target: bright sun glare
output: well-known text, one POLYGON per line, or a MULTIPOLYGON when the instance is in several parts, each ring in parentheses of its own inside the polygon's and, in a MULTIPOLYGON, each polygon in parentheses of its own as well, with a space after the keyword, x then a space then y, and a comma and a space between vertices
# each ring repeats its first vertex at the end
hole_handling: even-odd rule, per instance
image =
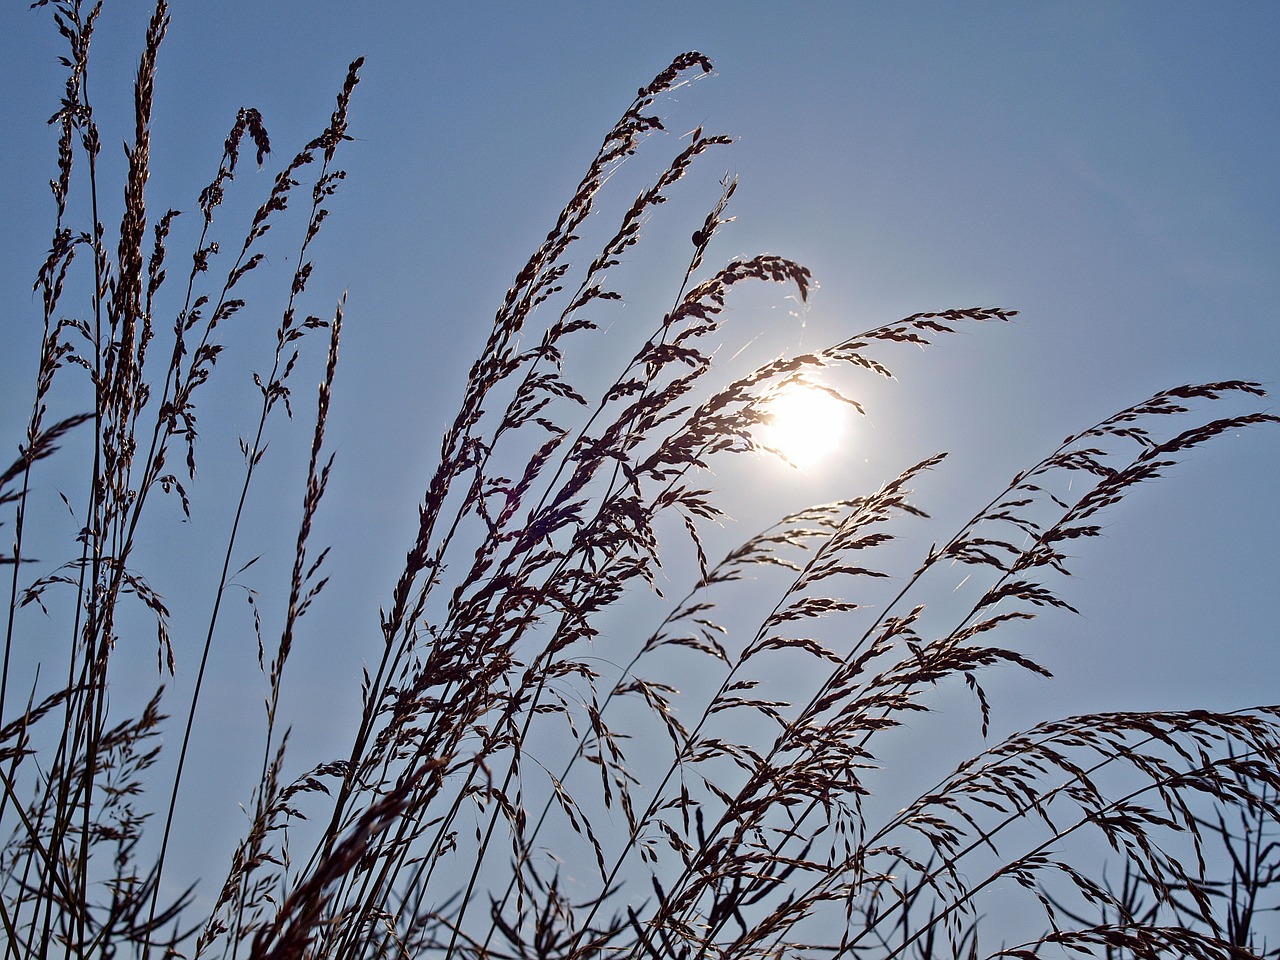
POLYGON ((767 445, 777 450, 794 465, 801 468, 812 467, 838 447, 844 434, 848 416, 848 406, 824 390, 805 384, 794 384, 785 388, 769 402, 768 411, 771 421, 761 437, 767 445))

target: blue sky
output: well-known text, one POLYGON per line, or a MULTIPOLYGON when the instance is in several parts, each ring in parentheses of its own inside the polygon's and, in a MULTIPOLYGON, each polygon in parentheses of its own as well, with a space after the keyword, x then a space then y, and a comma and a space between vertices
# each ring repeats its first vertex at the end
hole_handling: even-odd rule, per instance
MULTIPOLYGON (((744 359, 815 347, 919 310, 994 304, 1022 312, 1015 326, 968 331, 922 355, 895 355, 892 388, 868 387, 869 417, 828 471, 801 478, 766 464, 724 470, 727 503, 748 534, 775 509, 865 491, 936 449, 953 451, 952 462, 919 488, 921 505, 960 520, 1068 433, 1169 385, 1230 378, 1254 379, 1280 390, 1280 122, 1280 6, 1269 3, 781 3, 456 5, 228 2, 177 5, 160 62, 150 206, 192 209, 238 106, 260 108, 276 149, 261 174, 247 167, 236 185, 255 201, 291 153, 323 126, 350 58, 367 57, 342 164, 350 174, 319 243, 309 311, 324 314, 347 291, 347 323, 332 426, 337 471, 318 538, 333 543, 342 571, 314 619, 301 701, 318 707, 298 736, 302 749, 323 751, 354 704, 354 690, 332 691, 332 665, 359 663, 391 586, 443 426, 508 281, 550 226, 601 139, 638 88, 684 49, 707 53, 717 70, 662 105, 668 129, 619 181, 627 188, 651 178, 694 126, 738 140, 710 158, 650 227, 653 263, 700 222, 725 171, 742 178, 728 228, 709 259, 773 251, 806 264, 821 286, 801 317, 776 290, 737 305, 726 356, 749 342, 744 359)), ((1084 545, 1068 595, 1083 618, 1047 618, 1025 641, 1060 677, 1053 689, 1023 678, 999 687, 998 716, 1126 707, 1228 707, 1275 701, 1280 665, 1280 516, 1275 499, 1280 430, 1224 437, 1111 514, 1104 539, 1084 545)), ((40 317, 29 286, 49 240, 54 133, 43 122, 57 104, 60 46, 45 13, 10 4, 0 16, 0 70, 8 135, 0 160, 1 428, 16 439, 26 416, 40 317)), ((101 20, 92 86, 115 164, 145 20, 144 4, 108 4, 101 20)), ((255 361, 247 333, 236 333, 220 398, 230 429, 208 432, 198 505, 209 504, 182 536, 217 538, 217 486, 235 471, 237 406, 255 361)), ((269 571, 289 562, 273 524, 295 524, 297 465, 262 487, 253 516, 269 571)), ((244 623, 229 621, 210 710, 239 702, 253 658, 244 623)), ((165 567, 177 539, 150 543, 156 587, 193 612, 208 601, 186 594, 202 570, 165 567)), ((672 291, 644 285, 660 268, 627 292, 630 314, 651 317, 672 291)), ((277 445, 282 463, 307 440, 303 423, 277 445)), ((210 770, 228 738, 209 732, 210 770)))

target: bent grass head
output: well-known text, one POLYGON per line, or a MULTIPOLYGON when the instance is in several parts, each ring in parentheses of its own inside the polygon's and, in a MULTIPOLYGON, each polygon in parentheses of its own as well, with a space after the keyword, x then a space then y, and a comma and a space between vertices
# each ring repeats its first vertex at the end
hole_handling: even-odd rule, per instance
POLYGON ((380 621, 309 616, 344 560, 312 542, 335 464, 327 431, 345 310, 307 311, 313 240, 330 219, 361 63, 351 64, 328 124, 277 175, 241 234, 223 232, 222 216, 250 141, 261 165, 271 153, 265 118, 242 108, 195 204, 202 215, 184 282, 164 284, 177 213, 155 217, 145 201, 155 66, 170 12, 159 2, 144 41, 119 228, 99 228, 99 141, 84 76, 99 7, 46 1, 68 49, 66 96, 58 113, 53 242, 36 280, 43 333, 31 416, 17 461, 0 475, 0 501, 14 535, 0 717, 3 921, 7 956, 717 958, 1131 955, 1235 958, 1262 951, 1258 902, 1273 903, 1279 709, 1094 714, 1044 722, 940 767, 930 787, 905 789, 893 738, 950 683, 970 688, 984 737, 994 709, 983 680, 995 666, 1048 674, 1018 647, 1018 626, 1068 604, 1057 591, 1072 557, 1130 493, 1215 436, 1278 419, 1255 408, 1263 389, 1245 380, 1192 384, 1161 392, 1066 438, 915 557, 897 531, 931 522, 913 491, 928 473, 946 474, 944 454, 930 455, 874 488, 785 515, 718 555, 709 534, 724 517, 712 468, 729 456, 770 451, 802 467, 859 414, 857 378, 888 376, 902 346, 926 347, 969 325, 1006 323, 1014 312, 989 307, 922 312, 731 377, 715 349, 750 337, 726 311, 741 286, 768 284, 806 300, 814 283, 803 266, 768 253, 711 266, 737 182, 727 178, 702 214, 666 207, 674 186, 730 141, 693 130, 632 198, 609 198, 617 168, 661 151, 663 98, 712 69, 706 56, 684 53, 637 94, 603 142, 555 223, 501 299, 403 543, 404 565, 382 599, 380 621), (270 462, 268 438, 306 412, 311 436, 282 587, 264 580, 249 593, 265 701, 258 739, 238 758, 256 786, 244 803, 248 824, 219 876, 188 888, 169 853, 175 832, 189 828, 191 732, 218 720, 201 698, 210 652, 241 630, 220 611, 235 583, 254 575, 241 518, 270 462), (233 326, 282 243, 296 266, 275 285, 277 323, 250 386, 259 403, 208 590, 210 617, 180 625, 137 562, 139 537, 166 523, 165 497, 190 513, 205 420, 205 391, 233 326), (297 758, 289 747, 289 663, 336 629, 366 652, 356 723, 333 756, 297 758), (631 339, 606 328, 653 217, 688 218, 693 238, 664 309, 631 339), (135 703, 120 694, 120 642, 137 631, 139 609, 150 617, 161 671, 188 682, 135 703), (68 496, 76 527, 63 541, 39 508, 53 462, 80 482, 68 496), (668 611, 646 627, 624 611, 658 589, 668 611), (294 392, 302 368, 320 371, 314 402, 294 392), (54 396, 85 404, 82 412, 47 422, 54 396), (959 565, 975 587, 960 606, 949 595, 959 565), (52 623, 58 641, 33 660, 33 638, 52 623))

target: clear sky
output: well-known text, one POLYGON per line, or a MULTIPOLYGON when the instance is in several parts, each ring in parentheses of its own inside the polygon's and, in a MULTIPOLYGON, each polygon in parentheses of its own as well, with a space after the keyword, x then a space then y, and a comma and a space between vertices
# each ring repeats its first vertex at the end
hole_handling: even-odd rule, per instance
MULTIPOLYGON (((638 159, 626 188, 652 177, 696 125, 734 137, 654 220, 654 258, 699 224, 726 170, 741 177, 730 226, 709 261, 769 251, 804 262, 821 285, 801 318, 777 290, 737 304, 725 355, 759 335, 747 357, 814 348, 914 311, 990 304, 1021 311, 1015 326, 969 330, 922 355, 895 355, 896 385, 868 393, 869 417, 829 469, 798 478, 769 464, 723 472, 744 535, 779 508, 866 491, 926 454, 950 449, 954 460, 919 486, 919 503, 942 516, 969 516, 1014 473, 1075 431, 1168 385, 1244 377, 1280 390, 1280 8, 1276 3, 589 3, 492 4, 269 2, 178 3, 160 61, 150 207, 193 210, 238 106, 260 108, 276 149, 260 175, 248 165, 236 185, 256 201, 277 168, 324 125, 350 58, 367 57, 341 162, 349 174, 318 247, 309 311, 324 314, 348 290, 345 337, 331 432, 338 465, 317 539, 334 544, 333 585, 309 622, 302 698, 317 707, 297 736, 300 750, 324 753, 355 704, 355 686, 335 690, 330 670, 366 659, 461 379, 513 274, 548 229, 605 133, 641 86, 684 49, 707 53, 717 70, 662 104, 669 134, 638 159)), ((1280 700, 1280 512, 1276 505, 1280 429, 1222 438, 1109 515, 1105 538, 1083 545, 1067 595, 1085 616, 1046 618, 1025 642, 1061 679, 998 684, 997 715, 1022 724, 1049 712, 1130 707, 1240 706, 1280 700)), ((7 143, 0 153, 0 421, 10 456, 27 414, 40 318, 30 285, 49 240, 55 133, 43 123, 57 105, 61 45, 45 13, 9 3, 0 16, 0 69, 7 143)), ((114 164, 148 5, 116 0, 102 14, 92 86, 114 164)), ((269 533, 296 524, 298 464, 261 489, 253 516, 265 555, 259 590, 287 573, 289 537, 269 533)), ((249 728, 258 723, 251 634, 245 620, 228 620, 209 709, 238 704, 249 728)), ((208 431, 199 507, 236 468, 237 407, 227 398, 230 432, 208 431)), ((165 565, 175 540, 150 544, 153 585, 197 618, 208 597, 188 597, 186 580, 209 572, 165 565)), ((236 334, 226 397, 249 392, 250 341, 236 334)), ((673 292, 631 288, 627 308, 648 324, 673 292)), ((235 725, 199 745, 214 759, 192 788, 217 792, 217 764, 235 725)), ((219 538, 215 506, 182 536, 219 538)), ((930 527, 921 547, 952 532, 930 527)))

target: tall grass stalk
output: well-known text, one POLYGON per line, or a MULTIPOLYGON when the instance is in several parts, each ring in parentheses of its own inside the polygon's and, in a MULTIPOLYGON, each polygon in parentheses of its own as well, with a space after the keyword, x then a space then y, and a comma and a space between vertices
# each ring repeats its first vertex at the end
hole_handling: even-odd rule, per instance
POLYGON ((1049 674, 1017 646, 1018 626, 1069 604, 1058 592, 1075 548, 1099 534, 1103 517, 1202 443, 1244 427, 1274 423, 1258 383, 1230 380, 1165 389, 1066 438, 916 557, 896 532, 929 523, 912 490, 946 455, 928 456, 875 488, 787 514, 717 558, 705 534, 724 517, 708 468, 735 455, 772 454, 770 401, 799 384, 827 390, 861 414, 859 378, 887 377, 902 347, 926 347, 968 325, 1005 325, 1015 311, 990 307, 926 311, 730 377, 715 348, 746 339, 726 321, 736 287, 771 283, 804 301, 814 285, 804 266, 768 253, 708 266, 737 184, 728 178, 695 227, 667 309, 635 342, 602 330, 645 231, 684 176, 731 141, 697 128, 630 203, 605 202, 620 165, 658 148, 663 98, 712 69, 701 53, 683 53, 639 92, 604 139, 559 217, 502 298, 429 476, 377 629, 362 637, 360 616, 305 619, 342 558, 311 542, 334 465, 325 433, 338 372, 343 306, 322 319, 305 311, 313 242, 328 218, 362 61, 351 63, 327 126, 283 167, 239 234, 219 218, 251 146, 261 167, 272 153, 263 116, 241 108, 195 205, 200 220, 184 283, 165 286, 177 210, 155 216, 147 202, 153 89, 170 10, 158 0, 142 43, 119 221, 107 224, 99 131, 90 99, 90 46, 102 5, 39 0, 66 45, 49 251, 35 279, 42 333, 28 428, 0 484, 11 540, 0 700, 0 915, 6 956, 645 958, 833 957, 1270 956, 1259 923, 1275 905, 1275 798, 1280 787, 1280 708, 1092 714, 1042 722, 940 770, 927 790, 902 795, 892 736, 953 683, 971 689, 984 738, 992 728, 984 677, 996 666, 1049 674), (249 592, 266 703, 260 742, 241 744, 248 824, 218 879, 176 882, 171 850, 193 797, 183 775, 202 762, 192 734, 218 721, 201 701, 211 654, 241 630, 221 613, 243 566, 242 525, 269 442, 295 408, 314 412, 297 528, 278 609, 249 592), (226 533, 215 545, 207 620, 179 623, 136 559, 143 536, 169 522, 165 498, 190 515, 206 393, 232 326, 269 306, 268 252, 279 247, 297 264, 276 283, 278 321, 268 342, 226 533), (367 657, 351 739, 330 757, 294 759, 283 706, 296 639, 354 635, 367 657), (648 630, 612 613, 684 578, 682 594, 648 630), (135 701, 133 690, 142 613, 154 634, 159 692, 135 701), (62 541, 45 494, 67 478, 73 527, 62 541), (292 392, 309 363, 320 372, 314 407, 292 392), (578 378, 582 357, 616 362, 612 377, 578 378), (970 575, 967 592, 951 595, 956 566, 970 575))

